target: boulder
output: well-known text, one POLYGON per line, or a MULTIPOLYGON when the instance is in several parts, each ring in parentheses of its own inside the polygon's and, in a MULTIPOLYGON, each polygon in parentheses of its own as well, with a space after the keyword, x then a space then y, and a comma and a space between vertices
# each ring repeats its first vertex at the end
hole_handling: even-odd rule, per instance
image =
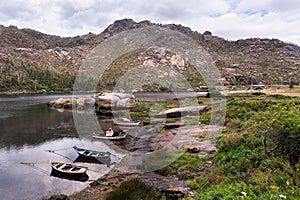
POLYGON ((198 144, 192 144, 194 145, 189 145, 185 146, 185 148, 188 152, 193 153, 199 153, 200 151, 200 146, 202 145, 198 144))
POLYGON ((189 190, 187 188, 183 187, 171 187, 161 191, 165 196, 167 199, 174 200, 182 199, 182 198, 186 197, 189 190))
POLYGON ((46 94, 47 92, 47 90, 43 89, 39 92, 42 94, 46 94))
POLYGON ((48 102, 47 105, 52 107, 55 108, 72 108, 73 99, 67 99, 59 98, 61 99, 50 101, 48 102))

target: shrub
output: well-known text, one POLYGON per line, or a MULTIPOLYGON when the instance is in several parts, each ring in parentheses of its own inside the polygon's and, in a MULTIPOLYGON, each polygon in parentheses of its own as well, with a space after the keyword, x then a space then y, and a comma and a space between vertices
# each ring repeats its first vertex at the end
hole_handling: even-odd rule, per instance
POLYGON ((146 184, 141 181, 142 180, 136 179, 132 179, 130 180, 122 183, 118 189, 108 192, 107 196, 106 197, 107 200, 152 200, 157 200, 161 199, 159 197, 160 195, 153 187, 146 184))
POLYGON ((234 149, 235 148, 241 145, 244 141, 244 140, 243 136, 237 133, 233 133, 225 135, 219 145, 219 148, 224 148, 228 150, 234 149))

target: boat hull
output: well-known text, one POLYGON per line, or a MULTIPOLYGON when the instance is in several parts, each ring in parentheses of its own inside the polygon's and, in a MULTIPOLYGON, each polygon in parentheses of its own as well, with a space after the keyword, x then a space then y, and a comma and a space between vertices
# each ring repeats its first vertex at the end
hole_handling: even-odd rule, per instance
POLYGON ((116 136, 101 136, 94 133, 92 137, 97 139, 106 140, 122 140, 126 138, 127 136, 127 134, 116 136))
POLYGON ((74 177, 79 176, 79 177, 85 174, 86 174, 88 168, 83 166, 74 165, 65 163, 55 162, 51 162, 52 170, 53 173, 60 175, 65 175, 72 176, 74 177))
POLYGON ((78 175, 70 174, 72 175, 68 174, 62 173, 56 170, 54 170, 52 169, 50 176, 56 177, 59 178, 66 179, 74 181, 86 182, 89 178, 89 175, 88 177, 87 173, 82 174, 78 175))
POLYGON ((111 159, 110 158, 110 153, 108 152, 103 152, 91 150, 86 149, 82 148, 79 148, 75 146, 73 147, 78 154, 79 157, 78 160, 86 160, 87 162, 98 161, 99 163, 103 163, 105 164, 110 163, 111 159))
POLYGON ((118 126, 131 127, 136 127, 141 126, 142 122, 122 122, 114 121, 114 124, 118 126))

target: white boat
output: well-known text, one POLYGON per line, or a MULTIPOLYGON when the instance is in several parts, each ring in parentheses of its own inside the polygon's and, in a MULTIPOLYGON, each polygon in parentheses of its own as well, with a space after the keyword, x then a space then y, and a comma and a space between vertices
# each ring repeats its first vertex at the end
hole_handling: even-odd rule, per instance
POLYGON ((51 161, 50 160, 53 172, 55 172, 59 174, 69 175, 76 176, 81 176, 85 174, 87 172, 88 168, 83 166, 80 166, 66 163, 51 161))
POLYGON ((142 121, 132 120, 126 118, 123 118, 119 119, 113 120, 114 124, 118 126, 126 126, 130 127, 135 126, 139 126, 143 123, 142 121))
POLYGON ((97 139, 108 140, 121 140, 126 138, 127 134, 126 132, 123 132, 119 133, 119 135, 113 136, 102 136, 96 133, 93 133, 92 137, 97 139))

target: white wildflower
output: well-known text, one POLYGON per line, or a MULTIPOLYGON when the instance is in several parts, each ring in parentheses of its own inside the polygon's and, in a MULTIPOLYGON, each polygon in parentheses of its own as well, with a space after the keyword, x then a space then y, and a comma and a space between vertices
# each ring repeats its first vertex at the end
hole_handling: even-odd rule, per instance
POLYGON ((241 193, 243 196, 247 196, 247 193, 246 192, 242 192, 241 193))
POLYGON ((280 198, 282 198, 286 199, 286 196, 284 195, 279 195, 280 198))

